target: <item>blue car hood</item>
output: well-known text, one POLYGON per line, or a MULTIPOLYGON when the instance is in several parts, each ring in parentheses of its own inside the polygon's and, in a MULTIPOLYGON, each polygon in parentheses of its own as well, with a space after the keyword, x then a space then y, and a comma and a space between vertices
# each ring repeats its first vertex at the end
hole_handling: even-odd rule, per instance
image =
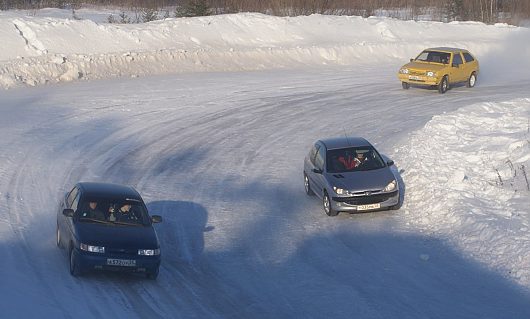
POLYGON ((110 225, 97 223, 79 222, 75 224, 77 239, 81 242, 89 245, 119 248, 152 249, 159 247, 158 239, 155 231, 152 225, 146 226, 132 226, 110 225))
POLYGON ((395 177, 389 167, 385 167, 380 169, 363 171, 339 173, 327 173, 326 177, 330 185, 345 189, 352 191, 375 191, 384 189, 395 177))

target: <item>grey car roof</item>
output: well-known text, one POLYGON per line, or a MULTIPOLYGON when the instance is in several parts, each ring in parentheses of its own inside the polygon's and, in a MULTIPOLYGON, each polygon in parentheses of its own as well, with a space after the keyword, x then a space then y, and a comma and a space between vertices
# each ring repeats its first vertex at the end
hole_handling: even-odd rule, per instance
POLYGON ((426 51, 438 51, 453 52, 468 52, 468 50, 458 48, 446 47, 433 47, 435 48, 430 48, 423 50, 426 51))
POLYGON ((137 200, 141 201, 142 200, 138 192, 134 188, 127 186, 109 183, 85 182, 80 182, 76 185, 83 191, 84 196, 95 197, 102 197, 106 198, 113 197, 119 197, 137 200))
POLYGON ((345 137, 339 137, 323 139, 320 140, 326 147, 328 150, 331 149, 336 149, 350 147, 356 147, 371 146, 371 144, 365 139, 361 137, 349 137, 343 136, 345 137))

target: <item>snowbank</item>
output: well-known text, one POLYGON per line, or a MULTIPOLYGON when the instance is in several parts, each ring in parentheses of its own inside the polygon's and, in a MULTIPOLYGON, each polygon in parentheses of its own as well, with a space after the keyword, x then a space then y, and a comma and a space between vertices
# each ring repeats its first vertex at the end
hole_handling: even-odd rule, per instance
POLYGON ((397 165, 404 170, 403 177, 406 188, 404 208, 407 222, 417 226, 429 233, 435 233, 446 238, 471 256, 500 270, 526 285, 530 284, 530 233, 530 213, 528 209, 530 202, 530 99, 520 99, 503 103, 483 103, 465 107, 455 112, 436 116, 422 129, 411 135, 407 143, 398 149, 395 157, 397 165))
MULTIPOLYGON (((519 34, 530 39, 530 30, 503 25, 490 26, 475 22, 449 23, 403 21, 384 18, 370 18, 316 15, 295 17, 276 17, 253 13, 191 18, 169 19, 142 24, 102 24, 89 20, 73 20, 60 18, 25 16, 18 12, 2 12, 0 16, 0 41, 5 49, 0 52, 0 86, 11 87, 20 84, 36 85, 51 82, 101 78, 182 72, 252 70, 333 64, 345 65, 393 60, 399 65, 426 47, 435 46, 455 46, 468 48, 481 57, 501 49, 510 35, 519 34)), ((523 52, 530 53, 530 43, 517 40, 523 52)))

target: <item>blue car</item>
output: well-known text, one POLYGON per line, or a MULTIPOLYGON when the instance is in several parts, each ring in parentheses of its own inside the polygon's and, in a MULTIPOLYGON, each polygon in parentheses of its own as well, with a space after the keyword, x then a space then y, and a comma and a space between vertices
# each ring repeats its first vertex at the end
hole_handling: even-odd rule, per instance
POLYGON ((390 168, 395 163, 391 160, 385 161, 373 146, 366 139, 359 137, 339 137, 316 141, 305 159, 303 173, 305 190, 308 195, 316 195, 321 198, 324 211, 328 216, 335 216, 340 212, 364 212, 377 210, 396 209, 400 208, 400 198, 398 180, 390 168))
POLYGON ((160 245, 153 223, 158 223, 162 221, 161 216, 154 215, 150 216, 144 203, 138 192, 131 187, 106 183, 91 183, 83 182, 75 185, 71 191, 67 193, 60 202, 57 218, 56 241, 59 248, 66 248, 69 256, 69 267, 71 275, 78 276, 86 272, 97 270, 106 270, 136 272, 145 274, 148 278, 157 279, 161 260, 160 245))

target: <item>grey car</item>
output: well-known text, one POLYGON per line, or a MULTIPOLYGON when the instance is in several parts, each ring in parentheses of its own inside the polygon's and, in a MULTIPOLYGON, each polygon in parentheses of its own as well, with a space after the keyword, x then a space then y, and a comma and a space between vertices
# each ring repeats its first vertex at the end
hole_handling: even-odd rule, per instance
POLYGON ((360 212, 399 208, 399 188, 398 181, 391 169, 394 164, 392 160, 385 161, 373 146, 365 138, 355 137, 342 137, 319 140, 315 143, 306 157, 304 163, 304 178, 305 190, 308 195, 317 195, 322 201, 325 213, 329 216, 335 216, 340 212, 360 212))

